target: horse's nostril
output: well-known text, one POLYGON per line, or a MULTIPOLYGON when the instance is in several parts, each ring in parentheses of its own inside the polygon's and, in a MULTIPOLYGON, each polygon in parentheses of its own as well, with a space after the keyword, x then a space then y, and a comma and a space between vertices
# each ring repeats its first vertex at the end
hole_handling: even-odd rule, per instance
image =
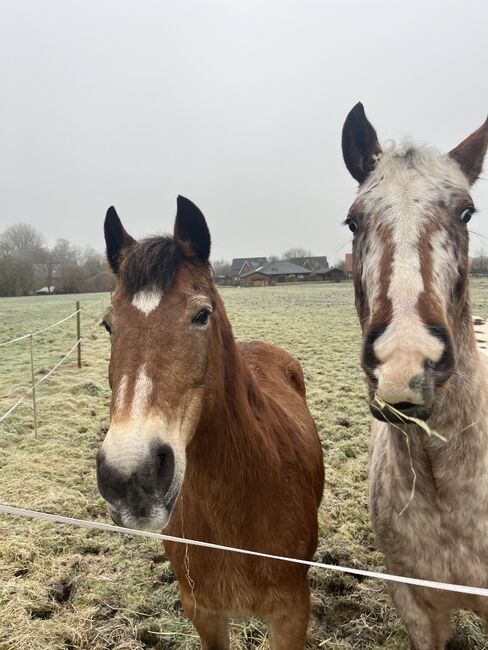
POLYGON ((156 479, 159 485, 159 489, 166 491, 170 486, 173 479, 175 467, 175 462, 174 453, 170 445, 164 444, 159 444, 153 451, 155 458, 156 479))

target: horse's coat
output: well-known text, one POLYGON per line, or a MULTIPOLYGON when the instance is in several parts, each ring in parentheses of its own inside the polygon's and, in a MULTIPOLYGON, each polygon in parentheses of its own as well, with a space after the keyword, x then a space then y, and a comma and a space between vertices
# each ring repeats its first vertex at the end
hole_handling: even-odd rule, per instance
MULTIPOLYGON (((109 373, 112 390, 111 425, 97 457, 97 474, 100 489, 116 522, 136 527, 163 527, 172 535, 306 559, 313 557, 317 542, 317 510, 323 490, 323 462, 320 442, 306 403, 303 374, 299 362, 282 349, 262 342, 236 343, 219 293, 214 285, 208 261, 210 239, 203 215, 192 203, 179 196, 174 238, 155 238, 137 243, 125 232, 113 208, 108 214, 105 228, 108 258, 119 277, 112 307, 106 315, 106 327, 111 331, 112 353, 109 373)), ((268 621, 272 649, 303 650, 308 622, 310 601, 306 567, 166 542, 165 547, 177 577, 183 607, 200 634, 203 648, 228 649, 228 618, 256 615, 268 621)))
MULTIPOLYGON (((421 146, 391 147, 383 152, 360 104, 351 111, 343 129, 343 149, 346 166, 360 184, 357 197, 346 221, 354 232, 353 271, 357 309, 364 335, 362 363, 367 378, 373 414, 385 421, 372 421, 370 484, 370 510, 379 545, 384 552, 388 571, 399 575, 483 587, 488 587, 488 361, 478 350, 471 316, 467 280, 469 267, 467 223, 474 212, 469 186, 479 175, 488 143, 488 121, 448 155, 421 146), (387 409, 381 414, 374 405, 375 394, 407 415, 428 419, 429 426, 447 439, 447 443, 432 437, 387 409), (411 499, 414 468, 416 489, 411 499)), ((470 608, 488 617, 488 603, 481 598, 397 584, 391 587, 393 600, 408 629, 411 645, 416 650, 443 650, 450 635, 450 614, 454 608, 470 608)))

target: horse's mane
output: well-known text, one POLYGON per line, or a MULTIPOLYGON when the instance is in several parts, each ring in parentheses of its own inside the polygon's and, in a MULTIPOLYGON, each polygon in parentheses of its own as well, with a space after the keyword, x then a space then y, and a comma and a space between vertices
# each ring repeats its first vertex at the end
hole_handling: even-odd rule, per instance
POLYGON ((121 265, 120 278, 125 288, 132 294, 148 286, 155 286, 164 291, 171 285, 182 260, 182 254, 171 236, 157 236, 138 241, 130 246, 121 265))

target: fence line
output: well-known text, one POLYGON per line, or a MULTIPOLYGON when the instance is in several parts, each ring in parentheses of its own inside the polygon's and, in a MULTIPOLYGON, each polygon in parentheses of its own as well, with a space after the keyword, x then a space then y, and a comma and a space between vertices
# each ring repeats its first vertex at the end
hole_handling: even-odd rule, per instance
MULTIPOLYGON (((488 588, 483 588, 412 578, 379 572, 359 569, 276 555, 207 542, 168 535, 79 519, 72 518, 0 504, 0 513, 27 518, 114 533, 184 544, 268 559, 293 563, 326 570, 421 587, 454 592, 483 597, 488 597, 488 588)), ((0 423, 10 415, 31 393, 35 394, 36 388, 49 378, 80 345, 82 340, 88 336, 101 323, 98 319, 96 323, 84 336, 78 336, 77 341, 65 355, 42 377, 31 385, 24 395, 5 413, 0 418, 0 423)), ((81 307, 74 312, 61 320, 35 332, 0 343, 0 347, 25 339, 30 338, 31 346, 33 337, 66 321, 82 311, 81 307)))
POLYGON ((34 337, 35 336, 59 325, 78 314, 81 310, 81 308, 75 311, 64 318, 50 325, 31 333, 28 333, 22 336, 0 343, 0 347, 3 347, 30 337, 34 337))
POLYGON ((54 366, 39 380, 25 392, 9 410, 0 417, 0 423, 5 419, 41 384, 60 366, 79 345, 83 337, 80 337, 73 347, 66 354, 58 363, 54 366))
MULTIPOLYGON (((38 335, 63 323, 72 318, 79 313, 88 311, 87 307, 79 307, 72 313, 60 320, 54 323, 40 329, 34 332, 30 332, 26 334, 0 343, 0 347, 8 346, 16 342, 30 338, 38 335)), ((103 298, 101 298, 89 306, 91 307, 101 302, 103 305, 103 298)))
POLYGON ((412 578, 380 572, 359 569, 283 556, 196 540, 118 526, 86 520, 73 518, 0 504, 0 513, 54 523, 64 524, 77 527, 157 540, 166 541, 256 557, 304 565, 325 570, 332 571, 415 586, 484 597, 488 597, 488 589, 484 588, 412 578))
MULTIPOLYGON (((63 356, 61 360, 54 365, 47 373, 36 382, 32 384, 26 392, 0 417, 0 423, 4 421, 31 393, 35 394, 36 388, 49 378, 49 377, 80 345, 83 339, 89 335, 99 326, 100 320, 98 319, 94 326, 84 335, 79 337, 76 342, 67 353, 63 356)), ((34 405, 34 411, 35 431, 37 428, 37 416, 34 405)), ((82 311, 81 308, 73 313, 70 317, 82 311)), ((33 358, 31 355, 31 368, 33 373, 33 358)), ((26 336, 30 337, 34 335, 29 334, 26 336)), ((58 322, 63 322, 67 319, 58 322)))

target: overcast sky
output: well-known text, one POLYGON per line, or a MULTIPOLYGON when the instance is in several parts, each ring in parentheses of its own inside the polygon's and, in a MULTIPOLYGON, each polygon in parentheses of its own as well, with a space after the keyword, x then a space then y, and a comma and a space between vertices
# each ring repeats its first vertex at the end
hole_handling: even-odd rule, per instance
MULTIPOLYGON (((349 249, 350 233, 341 225, 355 192, 355 183, 344 168, 340 147, 341 128, 348 110, 361 99, 382 141, 409 135, 447 151, 483 123, 488 111, 488 1, 451 2, 444 0, 293 1, 279 0, 0 0, 0 231, 13 222, 28 222, 43 232, 51 245, 58 236, 103 250, 102 225, 107 206, 114 204, 128 231, 136 237, 172 231, 177 193, 193 199, 206 215, 212 233, 214 258, 277 254, 297 244, 336 261, 349 249)), ((480 180, 473 194, 480 211, 472 222, 473 229, 488 237, 488 181, 480 180)), ((472 250, 488 245, 488 241, 473 237, 472 250)))

